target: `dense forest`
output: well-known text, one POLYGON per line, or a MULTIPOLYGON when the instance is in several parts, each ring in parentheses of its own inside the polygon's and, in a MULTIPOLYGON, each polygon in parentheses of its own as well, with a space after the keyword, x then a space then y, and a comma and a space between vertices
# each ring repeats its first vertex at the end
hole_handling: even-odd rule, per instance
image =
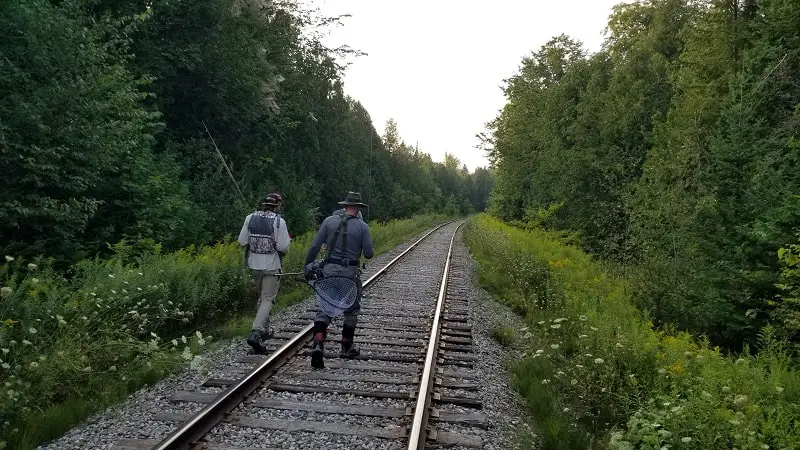
POLYGON ((760 334, 776 332, 797 342, 800 325, 800 261, 797 244, 800 231, 800 2, 795 0, 650 0, 615 6, 608 23, 607 39, 600 51, 591 55, 575 40, 561 34, 522 60, 521 68, 506 84, 507 104, 483 137, 498 178, 490 202, 490 210, 502 219, 554 229, 602 259, 623 268, 634 278, 635 298, 658 325, 670 324, 710 338, 712 342, 734 350, 757 341, 760 334))
POLYGON ((244 215, 253 210, 268 192, 280 191, 285 199, 284 212, 293 234, 311 230, 348 190, 361 191, 369 205, 365 219, 381 221, 426 212, 461 214, 484 209, 494 177, 489 170, 479 169, 470 174, 452 154, 441 163, 402 142, 396 123, 389 121, 382 136, 377 133, 363 105, 344 94, 341 79, 344 61, 360 53, 350 48, 329 49, 321 43, 319 30, 338 21, 301 9, 292 1, 248 0, 14 0, 0 3, 0 254, 28 257, 48 256, 65 265, 107 251, 110 245, 123 239, 158 241, 167 249, 209 242, 237 233, 244 215))

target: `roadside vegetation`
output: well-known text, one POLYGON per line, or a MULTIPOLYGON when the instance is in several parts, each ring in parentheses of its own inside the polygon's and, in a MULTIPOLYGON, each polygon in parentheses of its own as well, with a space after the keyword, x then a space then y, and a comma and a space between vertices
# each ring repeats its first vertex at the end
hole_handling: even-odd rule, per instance
POLYGON ((748 346, 738 354, 727 354, 704 339, 666 327, 656 330, 638 307, 628 279, 614 274, 577 247, 564 244, 570 238, 563 233, 513 227, 487 215, 478 215, 465 226, 464 239, 480 266, 480 282, 493 296, 526 319, 526 328, 517 331, 517 338, 528 352, 513 366, 514 386, 524 397, 544 449, 600 448, 631 449, 695 448, 700 449, 796 449, 800 436, 795 423, 800 414, 800 379, 785 341, 777 338, 769 326, 761 330, 755 355, 748 346))

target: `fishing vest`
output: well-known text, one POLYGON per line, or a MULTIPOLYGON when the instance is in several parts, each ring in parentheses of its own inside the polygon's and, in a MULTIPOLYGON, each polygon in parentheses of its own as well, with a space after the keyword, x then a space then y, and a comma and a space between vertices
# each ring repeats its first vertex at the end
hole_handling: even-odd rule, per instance
POLYGON ((276 213, 269 211, 256 211, 251 217, 248 226, 249 233, 248 244, 248 252, 256 254, 272 254, 276 252, 276 241, 274 236, 275 226, 280 224, 279 218, 276 213))

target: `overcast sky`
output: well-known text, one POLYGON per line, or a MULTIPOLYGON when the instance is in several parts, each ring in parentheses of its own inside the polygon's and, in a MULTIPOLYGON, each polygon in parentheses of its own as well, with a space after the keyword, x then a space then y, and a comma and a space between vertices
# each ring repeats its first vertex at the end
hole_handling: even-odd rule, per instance
POLYGON ((496 117, 505 100, 501 88, 503 80, 517 72, 522 57, 537 49, 555 35, 564 33, 583 42, 585 48, 592 52, 599 50, 604 37, 603 33, 612 6, 622 0, 460 0, 304 0, 304 4, 317 6, 324 15, 352 14, 343 20, 343 25, 332 30, 324 42, 330 46, 345 44, 369 54, 353 59, 344 76, 345 92, 367 107, 377 131, 382 135, 386 119, 395 118, 402 139, 431 155, 435 161, 443 161, 445 151, 453 153, 471 170, 489 164, 482 151, 475 148, 478 142, 474 135, 485 130, 484 124, 496 117))

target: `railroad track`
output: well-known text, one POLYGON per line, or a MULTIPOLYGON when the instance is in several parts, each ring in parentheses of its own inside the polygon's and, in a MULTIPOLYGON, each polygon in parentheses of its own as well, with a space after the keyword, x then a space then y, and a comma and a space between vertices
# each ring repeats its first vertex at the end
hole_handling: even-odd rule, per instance
POLYGON ((311 331, 314 309, 310 309, 266 342, 269 355, 244 355, 219 375, 192 390, 173 393, 171 400, 177 410, 158 413, 158 420, 179 425, 160 441, 127 439, 116 443, 117 449, 205 449, 294 448, 338 448, 420 449, 444 446, 451 448, 483 448, 484 444, 474 429, 487 427, 487 418, 481 413, 482 403, 476 394, 480 380, 473 370, 472 338, 468 303, 469 271, 451 260, 456 233, 463 222, 445 224, 431 231, 364 282, 364 296, 355 341, 362 353, 352 360, 338 358, 342 317, 330 324, 326 346, 325 369, 310 368, 311 331), (200 411, 187 413, 193 406, 200 411))

